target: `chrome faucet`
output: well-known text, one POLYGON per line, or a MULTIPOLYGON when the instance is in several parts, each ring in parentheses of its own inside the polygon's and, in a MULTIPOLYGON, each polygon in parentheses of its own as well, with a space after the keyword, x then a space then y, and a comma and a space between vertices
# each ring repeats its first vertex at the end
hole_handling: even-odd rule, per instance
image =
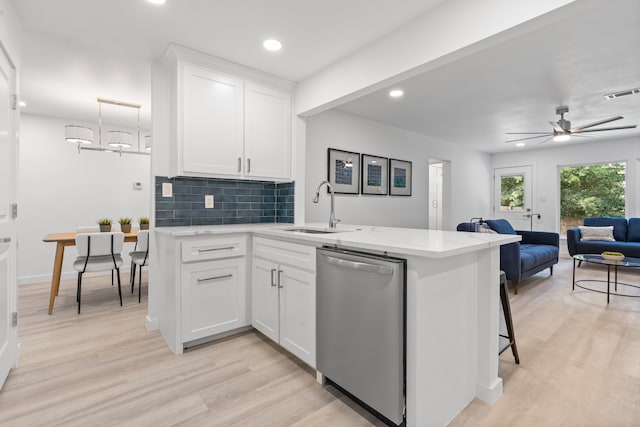
POLYGON ((313 203, 318 203, 319 199, 320 191, 321 187, 326 184, 329 190, 331 199, 331 206, 329 222, 329 228, 336 228, 336 224, 340 221, 335 218, 335 208, 334 193, 332 185, 327 180, 323 180, 317 187, 315 196, 312 198, 313 203))

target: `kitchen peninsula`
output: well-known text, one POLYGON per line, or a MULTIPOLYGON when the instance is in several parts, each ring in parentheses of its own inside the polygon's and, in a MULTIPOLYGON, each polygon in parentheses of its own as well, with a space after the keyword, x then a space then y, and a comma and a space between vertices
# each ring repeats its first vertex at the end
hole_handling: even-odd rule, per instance
POLYGON ((161 274, 159 288, 163 318, 158 319, 163 335, 174 352, 181 353, 184 348, 214 337, 220 337, 253 326, 315 369, 315 247, 330 246, 392 256, 407 259, 406 338, 406 420, 408 426, 445 425, 475 397, 489 403, 495 402, 502 393, 502 381, 498 376, 499 268, 499 246, 519 240, 520 236, 383 227, 339 225, 336 229, 328 229, 324 223, 299 226, 276 224, 229 226, 175 227, 155 228, 161 274), (265 309, 264 304, 274 289, 276 293, 275 313, 265 309), (216 289, 204 290, 208 282, 217 283, 216 289), (298 289, 286 295, 287 284, 298 289), (222 303, 207 302, 207 298, 219 298, 222 303), (278 288, 283 288, 278 306, 278 288), (219 318, 206 319, 213 313, 219 318))

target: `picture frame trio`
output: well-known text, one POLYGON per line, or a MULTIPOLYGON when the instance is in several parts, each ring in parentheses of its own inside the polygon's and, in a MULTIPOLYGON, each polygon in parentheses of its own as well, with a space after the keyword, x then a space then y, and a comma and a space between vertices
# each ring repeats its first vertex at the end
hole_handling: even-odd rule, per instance
POLYGON ((412 186, 412 162, 330 148, 328 148, 328 179, 335 193, 374 195, 411 196, 412 186))

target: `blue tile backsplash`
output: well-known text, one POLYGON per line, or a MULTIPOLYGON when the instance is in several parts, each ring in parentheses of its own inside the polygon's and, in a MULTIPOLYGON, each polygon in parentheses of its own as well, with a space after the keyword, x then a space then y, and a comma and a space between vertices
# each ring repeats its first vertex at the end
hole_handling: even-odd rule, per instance
POLYGON ((208 178, 184 177, 167 178, 158 176, 155 181, 156 207, 155 205, 156 227, 261 223, 294 223, 294 182, 280 183, 265 181, 254 181, 208 178), (162 197, 162 183, 173 183, 173 197, 162 197), (205 209, 204 195, 214 195, 214 209, 205 209))

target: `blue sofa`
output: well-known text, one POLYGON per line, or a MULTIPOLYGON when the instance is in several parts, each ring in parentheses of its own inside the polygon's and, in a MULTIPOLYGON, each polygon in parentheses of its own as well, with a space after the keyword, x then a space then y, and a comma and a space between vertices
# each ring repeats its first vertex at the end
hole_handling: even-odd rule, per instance
POLYGON ((578 254, 599 254, 605 251, 613 251, 620 252, 629 257, 640 258, 640 218, 629 218, 628 220, 624 218, 600 217, 586 217, 582 223, 586 226, 598 227, 609 226, 613 226, 613 236, 616 241, 588 240, 581 240, 581 236, 580 229, 576 227, 567 230, 567 239, 568 251, 571 256, 578 254))
MULTIPOLYGON (((500 269, 506 273, 507 279, 513 283, 515 293, 517 295, 520 281, 550 267, 550 274, 553 274, 553 265, 558 264, 559 254, 559 233, 550 232, 515 230, 506 219, 485 220, 489 228, 499 234, 517 234, 523 236, 521 241, 500 246, 500 269)), ((457 226, 457 231, 474 231, 471 223, 462 223, 457 226)))

